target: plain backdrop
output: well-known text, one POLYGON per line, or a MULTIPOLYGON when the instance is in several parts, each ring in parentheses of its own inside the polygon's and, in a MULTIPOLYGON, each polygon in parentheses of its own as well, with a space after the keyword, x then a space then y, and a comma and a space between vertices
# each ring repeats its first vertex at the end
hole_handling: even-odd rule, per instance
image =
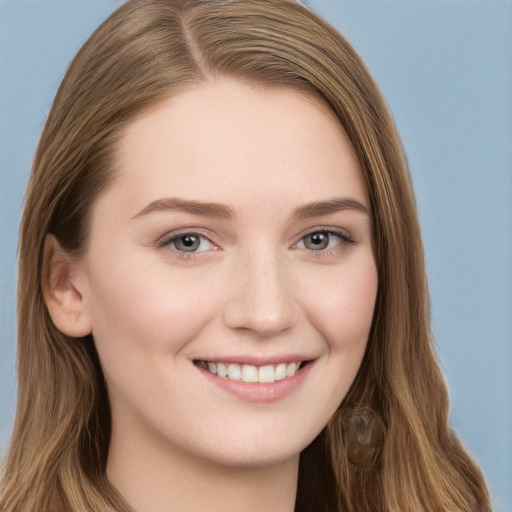
MULTIPOLYGON (((452 424, 487 476, 498 511, 512 512, 512 101, 512 1, 426 0, 310 0, 307 4, 334 24, 353 43, 380 85, 394 115, 409 158, 422 225, 432 301, 432 318, 438 353, 450 390, 452 424)), ((23 196, 34 150, 56 89, 69 62, 89 34, 120 2, 116 0, 0 0, 0 454, 7 445, 15 404, 15 301, 17 234, 23 196)))

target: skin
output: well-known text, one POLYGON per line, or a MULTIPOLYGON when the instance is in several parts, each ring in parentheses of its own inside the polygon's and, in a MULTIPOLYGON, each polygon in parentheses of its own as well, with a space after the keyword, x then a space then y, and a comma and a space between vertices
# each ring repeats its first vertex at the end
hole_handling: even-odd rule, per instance
POLYGON ((71 262, 54 257, 54 291, 46 295, 54 322, 63 330, 79 336, 92 331, 107 383, 112 410, 113 430, 107 468, 108 477, 137 511, 192 510, 226 511, 293 510, 300 452, 318 435, 345 396, 360 366, 370 329, 378 284, 372 245, 372 226, 367 193, 354 152, 336 116, 319 99, 283 89, 256 87, 224 77, 177 94, 134 120, 123 135, 117 155, 117 179, 96 201, 91 216, 89 243, 84 258, 71 262), (309 361, 307 376, 287 395, 269 403, 246 400, 215 385, 194 362, 198 359, 220 360, 241 357, 257 358, 298 358, 309 361), (185 211, 167 198, 221 204, 222 212, 185 211), (183 251, 183 233, 195 233, 200 243, 194 252, 183 251), (312 243, 311 232, 320 233, 328 247, 312 243), (334 198, 353 201, 342 205, 331 205, 334 198), (304 208, 315 201, 324 204, 323 208, 304 208))

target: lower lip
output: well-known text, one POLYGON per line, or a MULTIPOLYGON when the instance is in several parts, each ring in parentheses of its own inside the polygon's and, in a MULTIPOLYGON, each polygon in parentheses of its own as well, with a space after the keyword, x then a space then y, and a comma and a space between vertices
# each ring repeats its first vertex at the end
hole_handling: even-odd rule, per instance
POLYGON ((231 394, 243 400, 250 402, 267 403, 279 401, 294 392, 302 383, 310 372, 313 362, 309 362, 305 366, 298 371, 294 376, 270 383, 249 383, 230 379, 227 377, 221 377, 206 370, 200 366, 196 366, 199 371, 212 383, 231 394))

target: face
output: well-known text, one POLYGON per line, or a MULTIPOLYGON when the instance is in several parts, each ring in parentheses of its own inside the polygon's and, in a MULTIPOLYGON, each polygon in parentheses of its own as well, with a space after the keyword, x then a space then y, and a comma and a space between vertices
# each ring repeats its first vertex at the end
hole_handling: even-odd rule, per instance
POLYGON ((106 380, 112 408, 113 432, 124 432, 135 443, 157 446, 169 452, 231 466, 266 465, 296 457, 324 427, 341 402, 356 375, 366 347, 377 291, 377 274, 372 248, 371 215, 366 191, 354 152, 343 129, 330 110, 318 99, 282 89, 262 89, 224 78, 177 94, 134 121, 123 135, 117 156, 117 179, 98 199, 92 211, 90 242, 79 269, 80 289, 106 380))

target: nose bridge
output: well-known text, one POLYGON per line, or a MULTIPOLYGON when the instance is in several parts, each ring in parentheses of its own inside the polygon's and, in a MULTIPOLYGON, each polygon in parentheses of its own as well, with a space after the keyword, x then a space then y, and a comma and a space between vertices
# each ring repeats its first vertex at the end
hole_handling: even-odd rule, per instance
POLYGON ((266 245, 249 248, 238 256, 229 298, 224 311, 224 319, 227 326, 231 328, 250 330, 262 336, 272 336, 292 327, 296 320, 296 305, 290 273, 286 260, 279 252, 271 249, 266 245))

